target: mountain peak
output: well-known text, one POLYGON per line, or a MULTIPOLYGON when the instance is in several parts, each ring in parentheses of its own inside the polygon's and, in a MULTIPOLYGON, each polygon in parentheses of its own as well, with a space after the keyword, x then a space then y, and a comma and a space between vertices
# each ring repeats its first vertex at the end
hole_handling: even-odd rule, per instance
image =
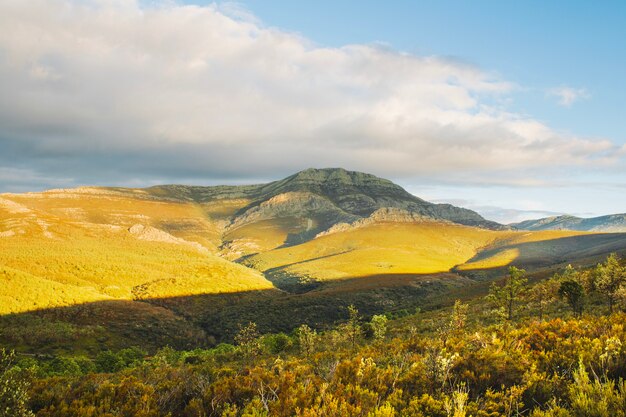
POLYGON ((289 215, 295 217, 312 216, 318 218, 317 223, 322 231, 340 221, 355 221, 369 216, 381 209, 396 209, 407 212, 415 216, 455 222, 460 224, 498 229, 504 226, 486 220, 473 211, 444 204, 433 204, 417 197, 391 181, 371 174, 339 168, 309 168, 294 174, 286 178, 260 187, 260 192, 247 209, 255 209, 255 216, 259 215, 258 211, 263 207, 264 217, 272 216, 271 211, 279 210, 274 203, 282 200, 280 210, 284 216, 289 215), (305 203, 309 205, 313 204, 317 207, 314 211, 300 206, 305 203), (286 197, 281 199, 273 199, 280 194, 286 197))
POLYGON ((356 185, 368 183, 375 183, 394 184, 390 181, 367 173, 356 171, 351 171, 341 168, 308 168, 297 173, 287 178, 287 180, 296 181, 323 182, 327 182, 327 181, 339 183, 356 185))
POLYGON ((382 207, 411 204, 423 205, 427 203, 411 194, 398 185, 390 181, 371 174, 355 171, 349 171, 342 168, 326 168, 320 169, 310 168, 292 175, 282 180, 269 184, 263 190, 270 196, 291 192, 316 194, 331 201, 343 210, 350 214, 360 216, 367 216, 382 207))

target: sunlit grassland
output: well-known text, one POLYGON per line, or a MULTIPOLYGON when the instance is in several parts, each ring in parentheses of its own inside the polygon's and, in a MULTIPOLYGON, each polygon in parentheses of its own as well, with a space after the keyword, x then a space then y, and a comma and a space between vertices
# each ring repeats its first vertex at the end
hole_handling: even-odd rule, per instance
POLYGON ((584 233, 579 232, 565 231, 533 232, 527 232, 505 233, 488 246, 484 248, 475 258, 468 262, 458 266, 458 270, 488 269, 496 268, 508 265, 521 257, 519 246, 520 244, 546 241, 566 237, 578 236, 584 233))
POLYGON ((281 248, 257 255, 249 261, 259 269, 265 271, 275 268, 282 268, 289 273, 314 277, 319 280, 329 280, 387 274, 429 274, 448 271, 453 267, 468 260, 482 248, 498 238, 499 232, 469 227, 431 222, 421 223, 381 223, 324 236, 297 246, 281 248))
POLYGON ((524 231, 505 234, 483 249, 467 262, 454 269, 458 271, 487 270, 500 268, 512 264, 524 266, 540 266, 555 265, 566 262, 583 263, 587 259, 605 255, 611 252, 620 252, 626 248, 626 234, 578 232, 574 231, 546 231, 528 232, 524 231))
POLYGON ((0 305, 0 313, 24 311, 52 306, 113 298, 127 299, 235 292, 273 288, 271 284, 258 272, 182 245, 140 241, 121 233, 107 236, 78 236, 74 233, 71 240, 57 240, 17 237, 0 240, 0 279, 3 283, 0 294, 14 301, 0 305))
POLYGON ((57 219, 62 222, 79 225, 84 224, 116 225, 127 228, 135 224, 148 224, 184 239, 197 242, 214 252, 220 244, 222 231, 219 223, 213 220, 203 207, 193 202, 160 200, 139 191, 116 192, 103 189, 92 189, 78 190, 10 195, 4 197, 35 212, 39 218, 57 219))
POLYGON ((43 308, 66 306, 101 300, 109 297, 92 287, 85 287, 69 285, 4 266, 0 266, 0 314, 15 313, 43 308))
POLYGON ((536 263, 573 260, 577 256, 585 256, 587 249, 597 247, 599 252, 607 252, 626 247, 626 234, 621 237, 615 235, 565 231, 531 232, 509 231, 494 231, 445 223, 424 222, 420 223, 381 223, 324 236, 297 246, 280 248, 253 256, 249 261, 256 268, 268 272, 279 271, 296 276, 306 276, 322 281, 388 275, 445 273, 451 270, 461 271, 497 269, 512 264, 536 263))
MULTIPOLYGON (((126 227, 130 224, 149 221, 136 219, 130 213, 145 213, 154 224, 169 218, 197 213, 196 207, 171 203, 172 208, 156 206, 154 202, 133 201, 125 206, 111 202, 113 206, 100 212, 105 216, 124 211, 124 216, 102 219, 102 223, 94 223, 94 216, 98 213, 97 202, 90 199, 81 199, 79 208, 85 212, 86 219, 76 218, 77 203, 56 198, 43 205, 47 211, 39 210, 37 203, 28 203, 29 212, 3 214, 2 232, 10 231, 14 234, 0 238, 0 314, 24 311, 110 299, 135 299, 235 292, 273 288, 272 284, 256 271, 228 261, 191 245, 141 240, 131 234, 126 227), (72 216, 59 217, 63 209, 71 209, 72 216), (104 221, 116 221, 111 224, 104 221)), ((105 198, 102 205, 110 204, 105 198)))
POLYGON ((281 218, 264 220, 240 226, 226 232, 224 236, 224 240, 230 243, 231 247, 240 251, 240 256, 268 251, 283 246, 290 234, 295 234, 300 233, 306 230, 307 224, 306 220, 290 218, 281 218))

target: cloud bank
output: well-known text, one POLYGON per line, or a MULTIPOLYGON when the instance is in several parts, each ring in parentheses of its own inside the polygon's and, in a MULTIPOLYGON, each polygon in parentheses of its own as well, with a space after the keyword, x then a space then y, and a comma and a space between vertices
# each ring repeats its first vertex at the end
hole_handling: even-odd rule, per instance
POLYGON ((618 166, 624 152, 609 140, 579 138, 554 131, 540 121, 506 110, 500 105, 517 87, 501 78, 466 63, 440 57, 412 55, 378 45, 347 45, 338 49, 319 46, 301 36, 262 25, 253 16, 216 5, 186 6, 166 1, 145 8, 134 0, 8 0, 0 3, 0 161, 0 191, 17 186, 9 180, 21 171, 30 179, 47 178, 50 185, 87 183, 144 184, 171 182, 274 178, 308 167, 340 166, 394 178, 425 178, 436 181, 533 185, 549 172, 618 166))

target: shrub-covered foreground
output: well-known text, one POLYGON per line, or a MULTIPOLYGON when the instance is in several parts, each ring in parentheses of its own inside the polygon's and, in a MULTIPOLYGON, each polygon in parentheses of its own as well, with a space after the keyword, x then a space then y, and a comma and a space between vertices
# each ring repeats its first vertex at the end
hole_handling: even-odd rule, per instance
MULTIPOLYGON (((425 336, 410 330, 404 335, 382 340, 378 323, 378 334, 368 328, 369 341, 349 322, 340 329, 320 336, 305 327, 295 336, 275 335, 256 338, 252 329, 240 340, 241 346, 222 345, 214 349, 182 352, 164 348, 151 358, 137 359, 136 351, 101 354, 90 367, 89 360, 54 359, 53 363, 41 363, 31 359, 17 360, 3 352, 0 398, 4 406, 15 407, 25 404, 38 416, 386 416, 624 416, 626 408, 626 386, 622 380, 626 374, 624 314, 617 313, 610 316, 565 320, 536 321, 516 326, 495 326, 481 330, 450 326, 437 335, 425 336)), ((1 416, 29 415, 24 407, 0 411, 1 416)))
POLYGON ((208 350, 178 351, 165 347, 149 358, 139 349, 101 352, 97 357, 40 359, 16 356, 4 351, 0 353, 0 416, 61 416, 66 417, 117 416, 309 416, 433 416, 437 417, 554 416, 626 416, 626 314, 618 311, 620 282, 608 291, 601 285, 609 277, 620 277, 619 265, 610 260, 596 273, 569 270, 532 288, 526 288, 522 270, 512 269, 508 280, 492 289, 490 298, 467 305, 457 302, 452 309, 431 314, 420 314, 389 323, 385 315, 363 320, 356 309, 349 309, 349 319, 335 329, 320 334, 304 325, 292 334, 259 335, 253 322, 242 326, 234 345, 223 344, 208 350), (590 306, 594 295, 606 304, 594 309, 590 306), (521 313, 531 305, 533 314, 540 308, 541 316, 521 313), (614 312, 606 316, 597 313, 609 309, 614 312))

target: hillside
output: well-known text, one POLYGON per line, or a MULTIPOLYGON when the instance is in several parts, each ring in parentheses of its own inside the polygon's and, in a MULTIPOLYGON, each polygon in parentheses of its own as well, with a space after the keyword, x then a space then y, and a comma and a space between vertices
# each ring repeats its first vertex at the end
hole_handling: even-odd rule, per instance
POLYGON ((265 276, 281 288, 287 288, 293 291, 299 282, 309 289, 315 283, 325 283, 335 281, 334 286, 341 285, 342 280, 369 277, 379 277, 383 286, 385 276, 402 275, 430 275, 452 271, 478 279, 498 276, 510 264, 519 265, 532 270, 565 264, 569 262, 585 264, 613 251, 621 252, 626 248, 626 234, 596 234, 566 231, 527 232, 511 231, 494 231, 441 222, 423 220, 417 222, 381 221, 324 235, 300 245, 275 249, 246 258, 244 264, 264 272, 265 276))
MULTIPOLYGON (((486 220, 473 211, 446 204, 433 204, 414 196, 390 181, 368 174, 340 169, 307 169, 282 180, 263 185, 214 187, 161 186, 145 190, 150 194, 194 202, 206 208, 211 216, 217 211, 229 221, 223 237, 223 251, 232 259, 284 245, 292 245, 308 241, 337 224, 351 224, 370 217, 376 212, 381 218, 381 209, 393 209, 413 217, 439 220, 497 230, 507 228, 494 222, 486 220)), ((393 221, 393 213, 388 218, 393 221)))
POLYGON ((591 218, 583 218, 567 215, 543 218, 542 219, 530 220, 512 224, 510 226, 520 230, 540 231, 541 230, 564 230, 585 231, 619 233, 626 232, 626 214, 615 214, 591 218))
MULTIPOLYGON (((16 195, 2 198, 0 209, 4 237, 0 239, 2 273, 7 280, 25 291, 18 293, 30 297, 37 297, 26 308, 36 308, 115 298, 120 299, 141 298, 143 294, 160 295, 189 295, 197 293, 213 293, 232 292, 250 289, 265 289, 273 287, 257 272, 227 261, 216 255, 219 238, 216 225, 203 219, 202 213, 194 205, 135 198, 119 193, 93 189, 80 189, 71 191, 54 191, 37 194, 16 195), (55 290, 54 294, 46 294, 45 285, 51 285, 55 290), (72 299, 74 294, 81 294, 76 300, 72 299)), ((10 292, 10 302, 1 303, 3 312, 20 312, 14 292, 10 292)))
MULTIPOLYGON (((143 189, 92 187, 0 196, 0 315, 0 319, 0 339, 10 332, 28 340, 17 314, 32 322, 43 319, 78 326, 98 324, 84 347, 128 345, 129 341, 153 337, 145 330, 161 319, 185 329, 191 340, 209 342, 231 338, 241 321, 256 318, 263 330, 289 330, 298 324, 323 325, 339 319, 343 306, 352 303, 367 313, 409 310, 445 298, 450 291, 473 286, 500 276, 511 263, 537 272, 571 263, 590 264, 611 252, 626 252, 626 234, 591 233, 572 231, 519 232, 487 220, 469 210, 426 202, 387 180, 367 174, 336 169, 309 169, 273 183, 243 186, 198 186, 166 185, 143 189), (288 318, 283 311, 296 312, 288 318)), ((166 330, 150 343, 181 343, 179 335, 166 330)), ((70 342, 55 338, 59 350, 70 342)))
POLYGON ((433 204, 414 196, 399 186, 388 180, 369 174, 336 168, 328 169, 308 169, 297 173, 282 180, 260 185, 244 186, 193 187, 177 186, 160 186, 147 189, 148 194, 161 195, 203 203, 215 201, 238 200, 248 200, 249 203, 233 213, 232 225, 235 226, 266 218, 297 216, 313 213, 326 221, 315 227, 319 233, 321 226, 331 225, 343 221, 352 221, 369 216, 380 208, 396 208, 435 219, 452 221, 456 223, 498 229, 504 228, 497 223, 486 220, 473 211, 456 207, 448 204, 433 204))

